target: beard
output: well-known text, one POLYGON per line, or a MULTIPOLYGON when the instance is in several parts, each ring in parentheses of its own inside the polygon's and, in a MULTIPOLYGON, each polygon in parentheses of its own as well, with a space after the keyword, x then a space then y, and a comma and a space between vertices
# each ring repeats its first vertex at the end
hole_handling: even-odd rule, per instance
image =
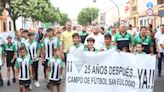
POLYGON ((98 34, 100 32, 93 32, 94 34, 98 34))

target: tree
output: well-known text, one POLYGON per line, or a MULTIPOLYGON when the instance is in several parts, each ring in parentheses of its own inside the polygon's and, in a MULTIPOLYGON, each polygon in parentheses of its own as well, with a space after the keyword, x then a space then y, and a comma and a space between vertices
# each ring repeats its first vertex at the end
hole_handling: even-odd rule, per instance
POLYGON ((61 16, 60 14, 61 20, 59 22, 60 25, 64 26, 66 23, 67 22, 71 20, 69 19, 67 14, 62 13, 61 16))
POLYGON ((60 18, 64 17, 60 15, 62 15, 59 9, 54 7, 55 6, 52 6, 50 2, 48 1, 50 0, 0 0, 0 12, 1 14, 1 10, 4 11, 1 9, 5 8, 8 11, 11 18, 13 22, 14 30, 15 32, 16 30, 16 25, 15 23, 17 18, 22 17, 27 18, 31 18, 33 22, 36 21, 40 21, 45 23, 46 22, 50 23, 59 22, 57 23, 61 22, 62 19, 60 18), (6 5, 7 3, 9 7, 5 7, 6 5))
POLYGON ((79 14, 77 19, 79 24, 83 25, 92 24, 93 20, 97 19, 98 18, 98 14, 99 10, 96 8, 91 8, 90 7, 86 8, 82 9, 82 10, 79 14))

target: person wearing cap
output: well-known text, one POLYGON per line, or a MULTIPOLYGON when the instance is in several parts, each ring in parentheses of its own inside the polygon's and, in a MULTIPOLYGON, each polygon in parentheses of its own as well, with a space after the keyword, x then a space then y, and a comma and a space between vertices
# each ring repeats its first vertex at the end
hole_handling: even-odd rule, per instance
POLYGON ((8 42, 4 45, 2 52, 3 56, 3 60, 5 60, 7 65, 7 81, 8 79, 7 84, 9 87, 10 83, 10 68, 12 68, 13 74, 13 83, 17 82, 16 81, 15 76, 15 67, 13 66, 15 66, 16 52, 16 47, 12 42, 12 37, 10 36, 8 36, 7 39, 8 42))

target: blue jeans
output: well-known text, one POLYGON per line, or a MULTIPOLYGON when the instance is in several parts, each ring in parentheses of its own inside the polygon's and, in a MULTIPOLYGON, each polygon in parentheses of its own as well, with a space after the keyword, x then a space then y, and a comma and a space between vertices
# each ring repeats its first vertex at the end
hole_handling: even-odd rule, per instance
POLYGON ((162 64, 163 59, 164 61, 164 54, 162 53, 160 53, 161 57, 159 58, 158 59, 158 73, 161 74, 162 64))

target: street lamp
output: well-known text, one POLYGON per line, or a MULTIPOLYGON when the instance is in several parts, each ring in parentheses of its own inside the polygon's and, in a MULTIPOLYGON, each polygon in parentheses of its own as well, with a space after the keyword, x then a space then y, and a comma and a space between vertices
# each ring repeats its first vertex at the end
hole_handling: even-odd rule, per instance
MULTIPOLYGON (((94 19, 93 20, 94 16, 93 12, 91 12, 91 23, 93 27, 93 23, 94 19)), ((93 0, 93 3, 96 3, 97 0, 93 0)))
POLYGON ((112 0, 110 0, 115 6, 117 8, 118 18, 118 27, 120 24, 120 11, 118 5, 116 4, 117 3, 112 0))

